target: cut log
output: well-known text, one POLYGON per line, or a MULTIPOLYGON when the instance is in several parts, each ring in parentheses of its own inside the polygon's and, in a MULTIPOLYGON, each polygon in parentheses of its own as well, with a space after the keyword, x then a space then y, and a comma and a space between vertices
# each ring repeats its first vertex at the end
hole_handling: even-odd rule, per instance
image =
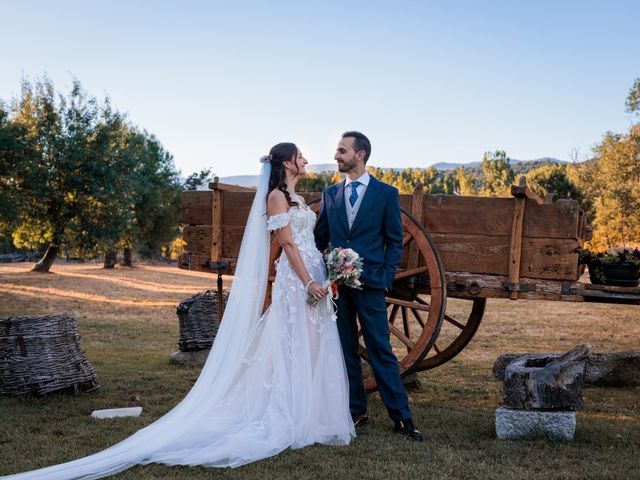
MULTIPOLYGON (((640 351, 624 351, 626 352, 592 353, 588 356, 585 368, 584 381, 584 387, 606 386, 611 387, 635 387, 640 386, 640 351)), ((499 356, 496 360, 493 367, 493 374, 496 379, 503 380, 507 366, 520 357, 534 355, 530 353, 507 353, 499 356)), ((539 354, 552 358, 557 358, 561 355, 556 353, 539 354)))
POLYGON ((518 409, 551 410, 578 410, 582 408, 582 390, 585 367, 588 356, 591 350, 590 346, 582 345, 561 356, 534 355, 520 357, 506 367, 503 385, 504 389, 504 404, 508 407, 518 409))

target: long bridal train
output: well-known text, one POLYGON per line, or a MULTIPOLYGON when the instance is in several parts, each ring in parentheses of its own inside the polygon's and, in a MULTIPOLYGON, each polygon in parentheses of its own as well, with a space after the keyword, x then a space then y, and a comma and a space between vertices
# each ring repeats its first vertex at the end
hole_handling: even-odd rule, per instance
MULTIPOLYGON (((283 255, 278 265, 271 308, 261 317, 268 270, 269 235, 267 226, 266 203, 270 166, 267 162, 263 167, 259 186, 247 223, 232 287, 221 326, 209 357, 196 383, 184 399, 165 416, 116 445, 93 455, 70 462, 7 477, 11 479, 45 479, 49 480, 94 479, 114 474, 137 464, 160 463, 171 465, 200 465, 216 467, 235 467, 274 455, 289 447, 297 448, 316 443, 347 445, 355 434, 348 406, 348 384, 333 311, 323 301, 316 307, 307 306, 304 286, 293 272, 287 258, 283 255)), ((322 280, 326 277, 322 256, 315 247, 312 229, 316 216, 302 205, 269 220, 271 229, 289 223, 307 269, 314 278, 322 280)))

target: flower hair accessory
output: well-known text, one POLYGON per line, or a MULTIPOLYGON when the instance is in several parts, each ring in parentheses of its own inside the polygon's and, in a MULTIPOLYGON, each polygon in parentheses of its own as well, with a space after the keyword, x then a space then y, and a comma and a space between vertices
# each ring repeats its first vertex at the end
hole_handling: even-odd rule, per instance
POLYGON ((262 155, 264 156, 260 157, 260 162, 262 163, 266 163, 271 161, 271 155, 262 155))

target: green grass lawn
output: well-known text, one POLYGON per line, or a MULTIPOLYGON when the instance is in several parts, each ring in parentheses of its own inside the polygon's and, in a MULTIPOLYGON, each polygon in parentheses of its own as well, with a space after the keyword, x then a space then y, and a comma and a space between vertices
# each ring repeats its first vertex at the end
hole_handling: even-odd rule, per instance
MULTIPOLYGON (((578 412, 576 437, 572 443, 542 440, 517 442, 496 440, 494 430, 494 413, 501 396, 501 384, 492 378, 491 371, 496 355, 507 352, 532 351, 565 351, 579 343, 595 343, 598 352, 636 349, 640 347, 640 307, 630 306, 496 300, 488 302, 487 313, 475 339, 459 356, 445 366, 418 374, 423 386, 410 393, 415 422, 425 434, 426 442, 415 444, 390 432, 392 427, 377 394, 370 395, 370 421, 349 447, 314 446, 284 453, 276 457, 235 469, 216 469, 152 466, 135 467, 112 478, 124 479, 192 479, 211 478, 264 479, 293 478, 387 479, 406 478, 468 479, 483 478, 574 479, 595 478, 640 478, 640 388, 586 389, 584 410, 578 412)), ((151 265, 105 272, 96 265, 54 265, 52 274, 30 274, 27 265, 0 266, 0 315, 61 312, 75 312, 79 322, 82 346, 97 372, 101 388, 96 392, 81 395, 53 394, 46 397, 0 397, 0 475, 46 466, 90 454, 116 443, 165 413, 187 393, 199 371, 169 364, 169 354, 177 349, 178 329, 175 307, 180 300, 214 284, 214 276, 151 265), (133 419, 94 420, 89 415, 93 409, 143 405, 143 416, 133 419)))

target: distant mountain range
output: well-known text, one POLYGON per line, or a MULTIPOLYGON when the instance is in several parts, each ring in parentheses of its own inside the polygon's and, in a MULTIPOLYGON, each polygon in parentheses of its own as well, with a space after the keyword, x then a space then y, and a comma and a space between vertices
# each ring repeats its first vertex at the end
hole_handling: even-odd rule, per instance
MULTIPOLYGON (((431 165, 439 171, 454 170, 460 167, 471 168, 475 168, 481 166, 482 162, 480 161, 474 161, 476 162, 462 163, 453 163, 441 162, 431 165)), ((534 163, 539 164, 546 163, 565 164, 569 162, 550 157, 544 157, 539 159, 529 160, 524 160, 510 159, 510 162, 512 165, 529 163, 534 163)))
MULTIPOLYGON (((235 176, 220 177, 220 182, 223 183, 248 187, 254 187, 257 183, 258 175, 237 175, 235 176)), ((460 167, 471 168, 477 168, 481 166, 482 161, 477 161, 466 163, 457 163, 439 162, 429 166, 423 167, 414 167, 417 168, 428 168, 432 166, 440 171, 454 170, 460 167)), ((564 164, 569 162, 549 157, 544 157, 533 160, 524 160, 510 159, 511 165, 523 167, 523 164, 536 164, 551 163, 564 164)), ((315 173, 332 172, 337 171, 336 163, 325 163, 323 164, 313 164, 307 165, 307 171, 315 173)), ((384 170, 395 170, 400 171, 405 168, 391 167, 380 167, 384 170)), ((206 189, 209 183, 207 180, 202 188, 206 189)))

